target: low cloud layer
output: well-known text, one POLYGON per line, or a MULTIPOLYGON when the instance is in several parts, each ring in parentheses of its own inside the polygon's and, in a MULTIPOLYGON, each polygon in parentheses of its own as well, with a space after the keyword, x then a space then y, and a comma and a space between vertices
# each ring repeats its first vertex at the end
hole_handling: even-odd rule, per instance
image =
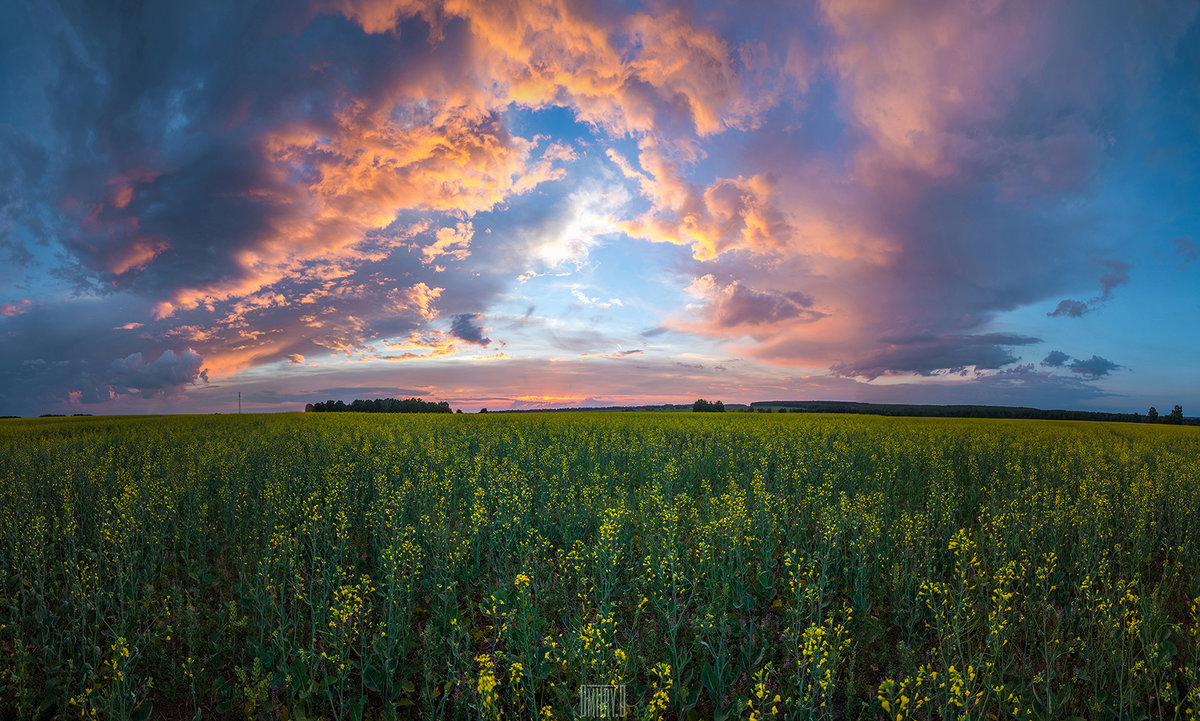
POLYGON ((981 370, 995 370, 1015 362, 1019 358, 1013 351, 1014 347, 1039 343, 1040 339, 1012 334, 993 333, 970 336, 944 336, 922 335, 891 338, 887 349, 856 363, 838 362, 830 368, 835 375, 873 379, 889 374, 908 373, 922 375, 965 374, 968 369, 981 370))

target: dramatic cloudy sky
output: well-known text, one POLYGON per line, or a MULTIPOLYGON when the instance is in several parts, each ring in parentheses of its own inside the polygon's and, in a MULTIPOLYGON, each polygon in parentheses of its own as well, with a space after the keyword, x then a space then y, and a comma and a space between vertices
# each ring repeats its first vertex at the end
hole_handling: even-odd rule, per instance
POLYGON ((568 0, 342 0, 176 3, 14 2, 0 9, 0 413, 230 411, 240 390, 247 409, 282 410, 324 399, 420 395, 467 409, 669 401, 801 399, 987 403, 1125 410, 1200 408, 1200 4, 1193 2, 888 1, 603 3, 568 0))

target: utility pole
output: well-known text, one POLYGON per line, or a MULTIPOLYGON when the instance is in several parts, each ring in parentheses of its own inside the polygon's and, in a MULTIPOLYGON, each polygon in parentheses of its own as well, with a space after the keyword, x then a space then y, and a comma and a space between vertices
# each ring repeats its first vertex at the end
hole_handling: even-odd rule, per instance
POLYGON ((241 414, 241 398, 242 394, 239 390, 238 395, 238 414, 241 414))

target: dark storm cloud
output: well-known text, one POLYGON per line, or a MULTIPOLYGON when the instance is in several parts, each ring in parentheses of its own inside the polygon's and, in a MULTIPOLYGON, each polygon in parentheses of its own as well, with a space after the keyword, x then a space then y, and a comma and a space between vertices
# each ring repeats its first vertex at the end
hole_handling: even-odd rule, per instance
POLYGON ((891 373, 901 372, 922 375, 934 375, 965 372, 971 366, 977 370, 998 369, 1017 360, 1010 347, 1039 343, 1041 339, 1009 333, 990 333, 975 335, 921 335, 888 339, 888 348, 855 362, 843 362, 833 365, 830 370, 834 375, 872 379, 891 373))
MULTIPOLYGON (((44 239, 45 229, 35 199, 48 166, 48 154, 34 139, 10 126, 0 124, 0 263, 20 267, 26 265, 32 257, 25 243, 27 239, 44 239)), ((0 271, 0 282, 7 280, 5 271, 0 271)))
POLYGON ((1058 350, 1052 350, 1041 362, 1042 366, 1056 367, 1060 367, 1070 360, 1070 356, 1063 352, 1058 350))
POLYGON ((75 301, 31 304, 25 313, 0 318, 0 403, 0 413, 29 414, 48 408, 62 409, 67 402, 91 404, 111 401, 115 397, 160 398, 174 396, 205 384, 203 353, 184 340, 154 337, 140 329, 112 330, 145 311, 145 305, 134 302, 103 303, 92 300, 75 301))
POLYGON ((1048 409, 1063 408, 1072 409, 1085 408, 1087 403, 1099 398, 1115 396, 1089 380, 1039 370, 1032 364, 1023 364, 977 376, 965 382, 911 383, 878 386, 862 384, 855 398, 863 401, 901 403, 976 404, 1027 406, 1048 409))
POLYGON ((1092 378, 1098 378, 1109 375, 1113 370, 1121 368, 1121 366, 1111 361, 1094 354, 1090 359, 1076 359, 1068 366, 1069 370, 1075 373, 1092 378))
POLYGON ((133 392, 148 398, 171 394, 186 385, 201 381, 208 382, 207 374, 202 371, 203 358, 190 348, 180 352, 166 350, 155 360, 148 362, 140 352, 113 361, 108 384, 128 392, 133 392))
MULTIPOLYGON (((753 287, 804 287, 830 315, 829 320, 791 327, 744 349, 748 355, 795 367, 819 367, 832 356, 844 359, 835 367, 850 373, 925 372, 938 365, 958 367, 974 356, 991 367, 1013 356, 1002 347, 991 346, 986 356, 974 342, 944 354, 953 342, 939 343, 932 363, 923 362, 909 346, 894 347, 887 339, 895 328, 917 327, 948 339, 981 333, 1004 313, 1051 300, 1051 315, 1079 316, 1117 295, 1130 276, 1130 264, 1111 256, 1117 246, 1090 205, 1098 184, 1122 141, 1143 119, 1129 99, 1157 93, 1161 58, 1182 50, 1197 8, 1177 6, 1163 14, 1140 5, 1094 14, 1086 3, 1045 4, 995 3, 986 7, 950 2, 923 2, 919 14, 902 4, 881 4, 864 13, 861 4, 832 1, 819 4, 832 34, 827 53, 843 118, 855 133, 759 133, 747 140, 756 170, 778 177, 784 207, 792 208, 798 251, 814 259, 808 263, 770 260, 773 269, 759 271, 739 257, 709 261, 696 274, 713 273, 712 263, 753 287), (1096 301, 1067 299, 1056 309, 1064 288, 1083 287, 1100 276, 1096 301), (835 185, 826 183, 830 171, 849 155, 854 169, 835 185), (938 27, 944 42, 926 43, 931 26, 938 27), (988 57, 987 63, 962 63, 967 57, 988 57), (1132 55, 1109 53, 1112 46, 1126 47, 1132 55)), ((708 334, 731 339, 743 331, 709 327, 708 334)), ((817 99, 811 97, 805 116, 814 118, 817 99)))
POLYGON ((468 343, 485 346, 491 343, 491 339, 485 336, 482 324, 482 316, 478 313, 464 313, 453 316, 449 334, 468 343))
MULTIPOLYGON (((247 252, 269 255, 276 232, 310 213, 311 201, 301 191, 303 184, 320 180, 318 167, 292 163, 288 173, 278 172, 263 137, 277 127, 301 127, 335 137, 339 131, 338 112, 349 97, 382 93, 389 82, 421 70, 428 48, 418 27, 404 36, 367 36, 338 16, 315 18, 302 8, 280 4, 211 3, 202 7, 148 2, 115 12, 99 3, 74 6, 63 12, 63 25, 83 40, 80 48, 64 44, 56 86, 52 89, 61 167, 59 195, 73 211, 62 236, 75 261, 65 267, 82 283, 129 288, 132 292, 159 298, 181 289, 252 280, 254 272, 242 260, 247 252)), ((334 227, 325 229, 333 239, 349 229, 334 227)))
MULTIPOLYGON (((410 90, 421 96, 430 77, 459 82, 447 75, 462 59, 463 24, 449 23, 434 46, 421 20, 404 21, 398 33, 368 35, 340 14, 320 15, 288 3, 247 4, 230 2, 193 6, 135 2, 116 11, 101 4, 46 5, 44 29, 57 51, 47 94, 51 118, 44 151, 28 136, 0 126, 0 251, 21 262, 29 255, 10 227, 51 216, 60 254, 52 275, 85 295, 129 296, 118 303, 140 308, 107 329, 143 322, 139 335, 154 338, 157 346, 185 342, 223 373, 297 354, 365 348, 371 340, 407 333, 440 313, 480 307, 500 288, 493 277, 478 278, 451 262, 440 273, 422 263, 421 248, 455 218, 440 219, 441 211, 486 207, 503 196, 525 149, 495 113, 443 120, 427 143, 441 152, 470 152, 485 185, 464 190, 452 179, 434 177, 445 168, 437 155, 418 158, 397 178, 334 177, 357 150, 316 146, 372 132, 355 107, 390 109, 387 100, 410 90), (412 206, 439 211, 408 216, 393 227, 378 227, 407 206, 395 193, 413 195, 412 206), (411 296, 428 292, 424 305, 411 296)), ((141 351, 115 330, 112 338, 81 351, 98 365, 141 351), (120 356, 104 355, 99 347, 119 348, 120 356)), ((49 357, 75 355, 79 346, 59 346, 49 357)))

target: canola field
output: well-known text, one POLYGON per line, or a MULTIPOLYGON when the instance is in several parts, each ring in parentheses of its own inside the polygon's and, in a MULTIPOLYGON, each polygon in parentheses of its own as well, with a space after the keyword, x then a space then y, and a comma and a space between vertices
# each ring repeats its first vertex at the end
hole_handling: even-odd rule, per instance
POLYGON ((0 718, 566 719, 613 710, 580 699, 583 685, 618 688, 629 719, 1194 719, 1200 711, 1200 428, 1125 424, 913 419, 818 415, 601 413, 422 416, 335 414, 0 420, 0 718))

